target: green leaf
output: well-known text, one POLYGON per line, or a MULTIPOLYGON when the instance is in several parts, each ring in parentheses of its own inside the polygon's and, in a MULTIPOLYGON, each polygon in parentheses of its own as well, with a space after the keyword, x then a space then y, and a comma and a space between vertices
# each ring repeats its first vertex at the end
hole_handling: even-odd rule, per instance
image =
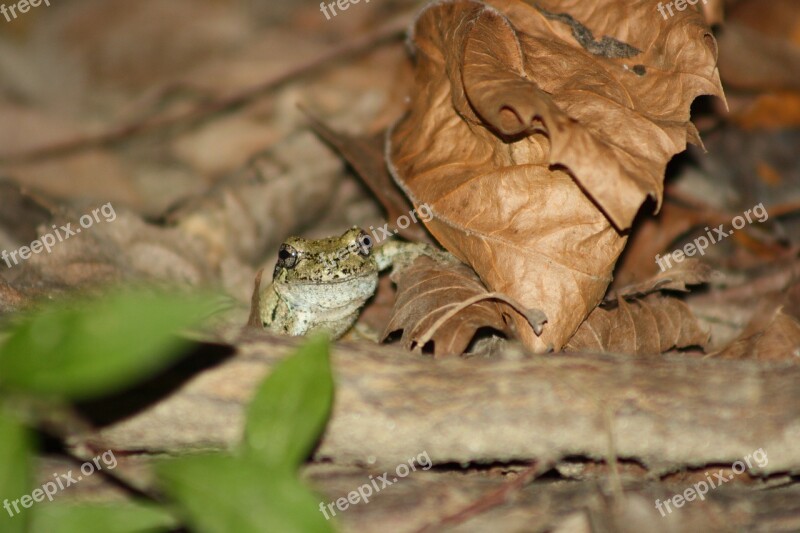
POLYGON ((195 531, 202 533, 261 533, 265 532, 298 533, 329 533, 334 530, 319 510, 321 500, 317 497, 286 471, 267 473, 249 459, 219 454, 186 457, 170 460, 157 465, 157 472, 166 493, 177 501, 188 525, 195 531))
POLYGON ((23 507, 18 502, 16 511, 13 506, 13 501, 31 493, 30 478, 30 473, 32 465, 31 446, 31 439, 28 430, 4 412, 2 405, 0 406, 0 530, 4 533, 26 533, 30 510, 23 507))
POLYGON ((182 329, 198 323, 211 309, 211 298, 154 294, 144 291, 125 291, 109 294, 98 300, 55 305, 23 317, 16 325, 0 350, 0 385, 30 392, 82 399, 110 392, 131 384, 164 366, 181 353, 188 343, 175 335, 182 329))
POLYGON ((310 340, 293 355, 279 364, 257 390, 248 408, 242 450, 243 454, 270 468, 286 469, 293 472, 310 454, 327 422, 333 399, 333 381, 329 359, 329 342, 326 337, 320 336, 310 340))
POLYGON ((105 533, 130 533, 163 532, 173 530, 179 525, 176 519, 165 510, 153 504, 135 503, 89 504, 68 504, 44 502, 35 508, 30 533, 85 533, 91 531, 97 531, 105 533))

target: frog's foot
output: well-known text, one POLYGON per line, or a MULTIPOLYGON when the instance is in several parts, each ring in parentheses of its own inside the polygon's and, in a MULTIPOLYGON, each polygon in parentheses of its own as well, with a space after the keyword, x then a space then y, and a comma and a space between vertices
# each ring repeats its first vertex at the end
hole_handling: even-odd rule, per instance
POLYGON ((350 340, 355 341, 366 340, 378 344, 380 343, 380 331, 362 323, 357 323, 341 337, 344 340, 350 340))

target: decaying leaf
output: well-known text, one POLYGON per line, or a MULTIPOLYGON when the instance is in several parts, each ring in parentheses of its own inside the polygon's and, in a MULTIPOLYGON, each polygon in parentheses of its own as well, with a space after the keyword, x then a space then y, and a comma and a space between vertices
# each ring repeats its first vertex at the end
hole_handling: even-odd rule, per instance
POLYGON ((520 316, 511 316, 524 343, 533 350, 560 349, 604 295, 614 265, 626 242, 624 233, 646 197, 662 201, 664 167, 671 156, 685 149, 687 141, 698 141, 697 132, 689 120, 690 103, 701 94, 723 95, 716 66, 716 44, 699 11, 690 8, 663 22, 649 0, 584 2, 548 0, 536 3, 513 0, 435 2, 418 16, 412 37, 416 55, 416 90, 412 95, 408 114, 394 127, 388 139, 387 153, 392 173, 414 204, 429 204, 435 217, 425 225, 446 249, 473 267, 490 290, 510 295, 527 308, 542 309, 549 319, 540 338, 520 316))
POLYGON ((800 362, 800 321, 785 312, 783 308, 779 307, 765 319, 761 316, 757 316, 739 337, 720 352, 711 355, 711 357, 730 359, 750 359, 766 361, 787 361, 800 362))
POLYGON ((614 308, 597 308, 589 316, 566 345, 567 350, 634 354, 639 355, 656 355, 673 348, 684 348, 692 346, 705 346, 709 339, 709 334, 701 329, 696 319, 686 304, 677 299, 655 295, 651 295, 643 299, 629 301, 619 297, 614 308))
POLYGON ((462 354, 479 328, 490 327, 509 336, 515 336, 515 331, 509 316, 518 314, 534 329, 540 329, 546 318, 539 310, 523 310, 514 302, 498 294, 488 292, 474 272, 463 264, 443 264, 423 255, 408 267, 394 273, 391 278, 398 284, 398 292, 391 320, 382 334, 383 341, 396 330, 403 330, 401 342, 408 349, 416 348, 422 349, 429 340, 434 342, 434 357, 462 354))

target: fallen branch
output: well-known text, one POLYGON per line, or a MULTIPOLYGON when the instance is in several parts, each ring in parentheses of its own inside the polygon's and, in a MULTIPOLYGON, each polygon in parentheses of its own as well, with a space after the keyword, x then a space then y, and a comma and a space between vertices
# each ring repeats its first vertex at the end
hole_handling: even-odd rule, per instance
MULTIPOLYGON (((800 388, 800 366, 674 357, 641 358, 583 354, 539 356, 516 360, 489 360, 479 359, 434 361, 392 348, 359 343, 338 343, 333 350, 332 361, 337 387, 333 415, 314 457, 342 464, 398 464, 413 454, 427 451, 434 463, 488 463, 502 461, 534 461, 579 455, 598 460, 609 459, 612 439, 615 457, 638 461, 656 475, 691 466, 732 463, 762 447, 770 462, 755 473, 800 472, 800 388)), ((299 343, 296 339, 272 337, 250 329, 235 356, 193 377, 160 401, 79 440, 108 449, 157 452, 228 447, 238 440, 243 420, 243 407, 268 370, 299 343)))

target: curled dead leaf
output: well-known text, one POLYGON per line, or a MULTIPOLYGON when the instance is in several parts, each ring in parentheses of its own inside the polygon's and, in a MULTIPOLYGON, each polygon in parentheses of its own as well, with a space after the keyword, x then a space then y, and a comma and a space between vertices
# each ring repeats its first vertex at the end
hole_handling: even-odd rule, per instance
POLYGON ((444 264, 424 256, 417 259, 408 267, 393 273, 392 278, 398 285, 397 296, 391 319, 381 336, 384 341, 394 331, 402 330, 401 343, 408 349, 416 348, 421 350, 430 340, 434 343, 434 356, 458 355, 464 352, 479 328, 490 327, 509 336, 515 336, 513 325, 508 317, 513 314, 521 315, 534 330, 540 331, 547 318, 541 311, 525 309, 507 296, 497 293, 488 292, 474 272, 464 265, 455 263, 444 264))
POLYGON ((490 290, 509 295, 527 308, 541 309, 550 318, 540 338, 520 315, 512 317, 523 342, 533 350, 560 349, 602 297, 611 279, 611 271, 627 240, 623 233, 648 195, 662 202, 664 166, 673 155, 685 149, 687 141, 699 141, 689 118, 689 105, 699 94, 723 95, 716 66, 716 45, 699 11, 688 10, 663 24, 650 2, 541 2, 537 6, 517 0, 472 1, 434 2, 417 19, 412 35, 416 56, 416 85, 407 114, 389 134, 387 149, 390 171, 415 205, 426 204, 433 210, 433 219, 425 225, 446 249, 473 267, 490 290))

